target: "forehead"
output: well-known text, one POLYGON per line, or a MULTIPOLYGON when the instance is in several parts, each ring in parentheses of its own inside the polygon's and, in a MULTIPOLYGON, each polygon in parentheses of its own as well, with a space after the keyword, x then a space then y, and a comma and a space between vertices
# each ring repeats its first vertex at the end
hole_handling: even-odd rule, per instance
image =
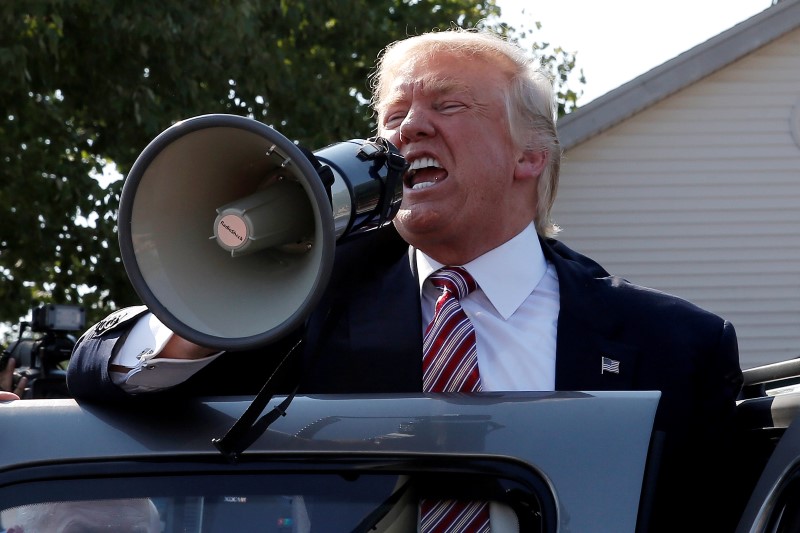
POLYGON ((508 78, 499 64, 481 56, 469 56, 452 52, 440 52, 436 54, 413 57, 396 63, 385 75, 384 93, 381 99, 384 107, 398 100, 408 98, 411 94, 432 95, 447 94, 457 92, 467 92, 476 96, 487 91, 501 90, 506 85, 502 82, 508 78))

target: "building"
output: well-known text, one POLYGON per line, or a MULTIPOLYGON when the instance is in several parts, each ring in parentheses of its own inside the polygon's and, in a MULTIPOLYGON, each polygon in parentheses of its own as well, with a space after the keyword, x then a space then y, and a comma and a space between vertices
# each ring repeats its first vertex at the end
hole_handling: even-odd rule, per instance
POLYGON ((564 151, 559 192, 553 214, 556 223, 564 227, 559 239, 602 263, 608 270, 630 280, 682 296, 732 321, 739 335, 741 359, 744 368, 800 356, 800 0, 784 0, 562 118, 558 123, 564 151))

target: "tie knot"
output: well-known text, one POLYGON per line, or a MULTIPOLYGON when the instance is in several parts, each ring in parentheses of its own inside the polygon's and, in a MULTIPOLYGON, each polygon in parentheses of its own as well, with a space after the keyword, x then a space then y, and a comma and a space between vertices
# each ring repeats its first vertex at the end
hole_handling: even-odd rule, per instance
POLYGON ((471 275, 462 267, 443 267, 432 274, 429 278, 435 287, 448 291, 460 300, 477 288, 477 283, 471 275))

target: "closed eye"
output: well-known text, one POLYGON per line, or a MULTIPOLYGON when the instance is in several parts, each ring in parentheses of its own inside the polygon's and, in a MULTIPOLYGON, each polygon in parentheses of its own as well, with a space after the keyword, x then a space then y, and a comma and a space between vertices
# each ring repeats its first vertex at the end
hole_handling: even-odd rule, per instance
POLYGON ((383 126, 389 129, 397 129, 409 113, 409 107, 398 101, 394 101, 385 107, 382 121, 383 126))
POLYGON ((467 108, 467 105, 462 102, 448 101, 436 105, 437 111, 447 114, 454 113, 467 108))
POLYGON ((383 126, 388 129, 395 129, 401 125, 406 116, 406 113, 395 113, 386 116, 383 123, 383 126))

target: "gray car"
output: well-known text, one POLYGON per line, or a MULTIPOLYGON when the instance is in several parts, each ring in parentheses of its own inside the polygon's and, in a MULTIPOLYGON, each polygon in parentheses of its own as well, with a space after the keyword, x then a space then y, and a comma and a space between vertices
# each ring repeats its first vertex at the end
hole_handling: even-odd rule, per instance
MULTIPOLYGON (((84 404, 68 398, 30 399, 0 403, 0 426, 4 428, 0 450, 0 531, 119 532, 294 532, 415 531, 418 499, 463 497, 491 501, 493 531, 558 532, 642 532, 650 499, 646 479, 653 419, 660 396, 658 392, 581 392, 388 395, 328 395, 273 398, 243 432, 236 425, 253 410, 253 397, 193 399, 169 405, 103 406, 84 404), (36 520, 46 520, 63 525, 36 525, 36 520)), ((800 444, 800 426, 791 425, 800 405, 800 394, 782 379, 797 373, 797 360, 746 372, 745 397, 738 404, 743 454, 739 465, 749 499, 739 527, 740 532, 797 531, 800 520, 798 501, 800 444)))

